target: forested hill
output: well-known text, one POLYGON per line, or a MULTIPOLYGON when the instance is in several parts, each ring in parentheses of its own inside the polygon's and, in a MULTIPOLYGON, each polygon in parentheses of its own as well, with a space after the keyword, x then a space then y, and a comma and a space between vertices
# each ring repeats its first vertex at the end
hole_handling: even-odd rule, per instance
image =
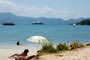
POLYGON ((86 19, 85 19, 81 21, 78 23, 76 24, 79 25, 90 25, 90 18, 86 19))

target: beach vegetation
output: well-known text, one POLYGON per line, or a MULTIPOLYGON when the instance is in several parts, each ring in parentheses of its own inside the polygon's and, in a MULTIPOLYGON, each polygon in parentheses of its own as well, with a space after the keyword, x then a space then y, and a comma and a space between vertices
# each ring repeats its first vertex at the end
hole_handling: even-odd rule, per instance
POLYGON ((69 51, 79 48, 85 47, 86 46, 82 43, 76 40, 74 41, 70 44, 71 45, 64 43, 59 43, 56 47, 56 48, 52 46, 54 45, 50 44, 44 44, 40 50, 39 49, 38 54, 45 54, 52 53, 56 53, 60 52, 61 53, 62 52, 69 51))
POLYGON ((79 42, 80 41, 75 40, 77 41, 73 41, 70 45, 71 49, 73 49, 80 48, 86 46, 84 44, 79 42))
POLYGON ((81 47, 85 47, 85 44, 81 43, 79 45, 80 49, 81 47))
POLYGON ((74 49, 79 48, 79 42, 77 41, 73 41, 70 45, 71 49, 74 49))
POLYGON ((58 51, 62 51, 69 50, 69 49, 66 43, 59 43, 56 48, 58 51))
POLYGON ((48 44, 44 45, 43 45, 41 49, 40 51, 39 49, 39 53, 56 53, 57 52, 56 49, 51 45, 53 44, 46 45, 48 44))

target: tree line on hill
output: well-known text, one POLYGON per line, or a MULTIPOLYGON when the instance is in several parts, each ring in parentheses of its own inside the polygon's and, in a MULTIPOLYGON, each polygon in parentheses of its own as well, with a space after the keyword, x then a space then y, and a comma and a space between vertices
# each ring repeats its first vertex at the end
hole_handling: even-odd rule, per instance
POLYGON ((90 25, 90 18, 86 19, 85 19, 81 21, 78 23, 75 24, 80 25, 90 25))

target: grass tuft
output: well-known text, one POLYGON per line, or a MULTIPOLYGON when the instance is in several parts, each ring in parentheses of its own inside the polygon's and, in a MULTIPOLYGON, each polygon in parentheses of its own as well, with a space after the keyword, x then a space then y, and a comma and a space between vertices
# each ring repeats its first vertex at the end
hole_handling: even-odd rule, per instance
POLYGON ((86 46, 78 41, 73 41, 70 46, 72 50, 73 49, 80 48, 86 46))
POLYGON ((62 51, 69 50, 65 42, 64 44, 60 43, 61 44, 58 44, 56 49, 59 51, 62 51))
POLYGON ((56 50, 52 45, 52 44, 48 45, 43 45, 42 49, 38 51, 40 52, 38 53, 42 52, 40 53, 56 53, 57 51, 56 50))

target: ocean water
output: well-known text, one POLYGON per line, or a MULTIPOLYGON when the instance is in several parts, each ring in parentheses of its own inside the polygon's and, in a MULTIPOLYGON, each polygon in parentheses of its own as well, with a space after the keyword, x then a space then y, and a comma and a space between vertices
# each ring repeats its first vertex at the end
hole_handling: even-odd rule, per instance
POLYGON ((69 43, 73 41, 74 40, 80 40, 78 41, 86 43, 90 42, 90 26, 78 26, 80 25, 73 27, 75 26, 67 25, 20 25, 10 26, 6 26, 0 25, 0 48, 10 48, 11 46, 15 46, 16 42, 19 41, 24 44, 27 45, 32 45, 30 46, 37 45, 36 43, 28 42, 27 39, 28 38, 32 36, 34 36, 38 35, 43 36, 47 38, 52 42, 52 44, 56 45, 61 42, 68 42, 69 43))

